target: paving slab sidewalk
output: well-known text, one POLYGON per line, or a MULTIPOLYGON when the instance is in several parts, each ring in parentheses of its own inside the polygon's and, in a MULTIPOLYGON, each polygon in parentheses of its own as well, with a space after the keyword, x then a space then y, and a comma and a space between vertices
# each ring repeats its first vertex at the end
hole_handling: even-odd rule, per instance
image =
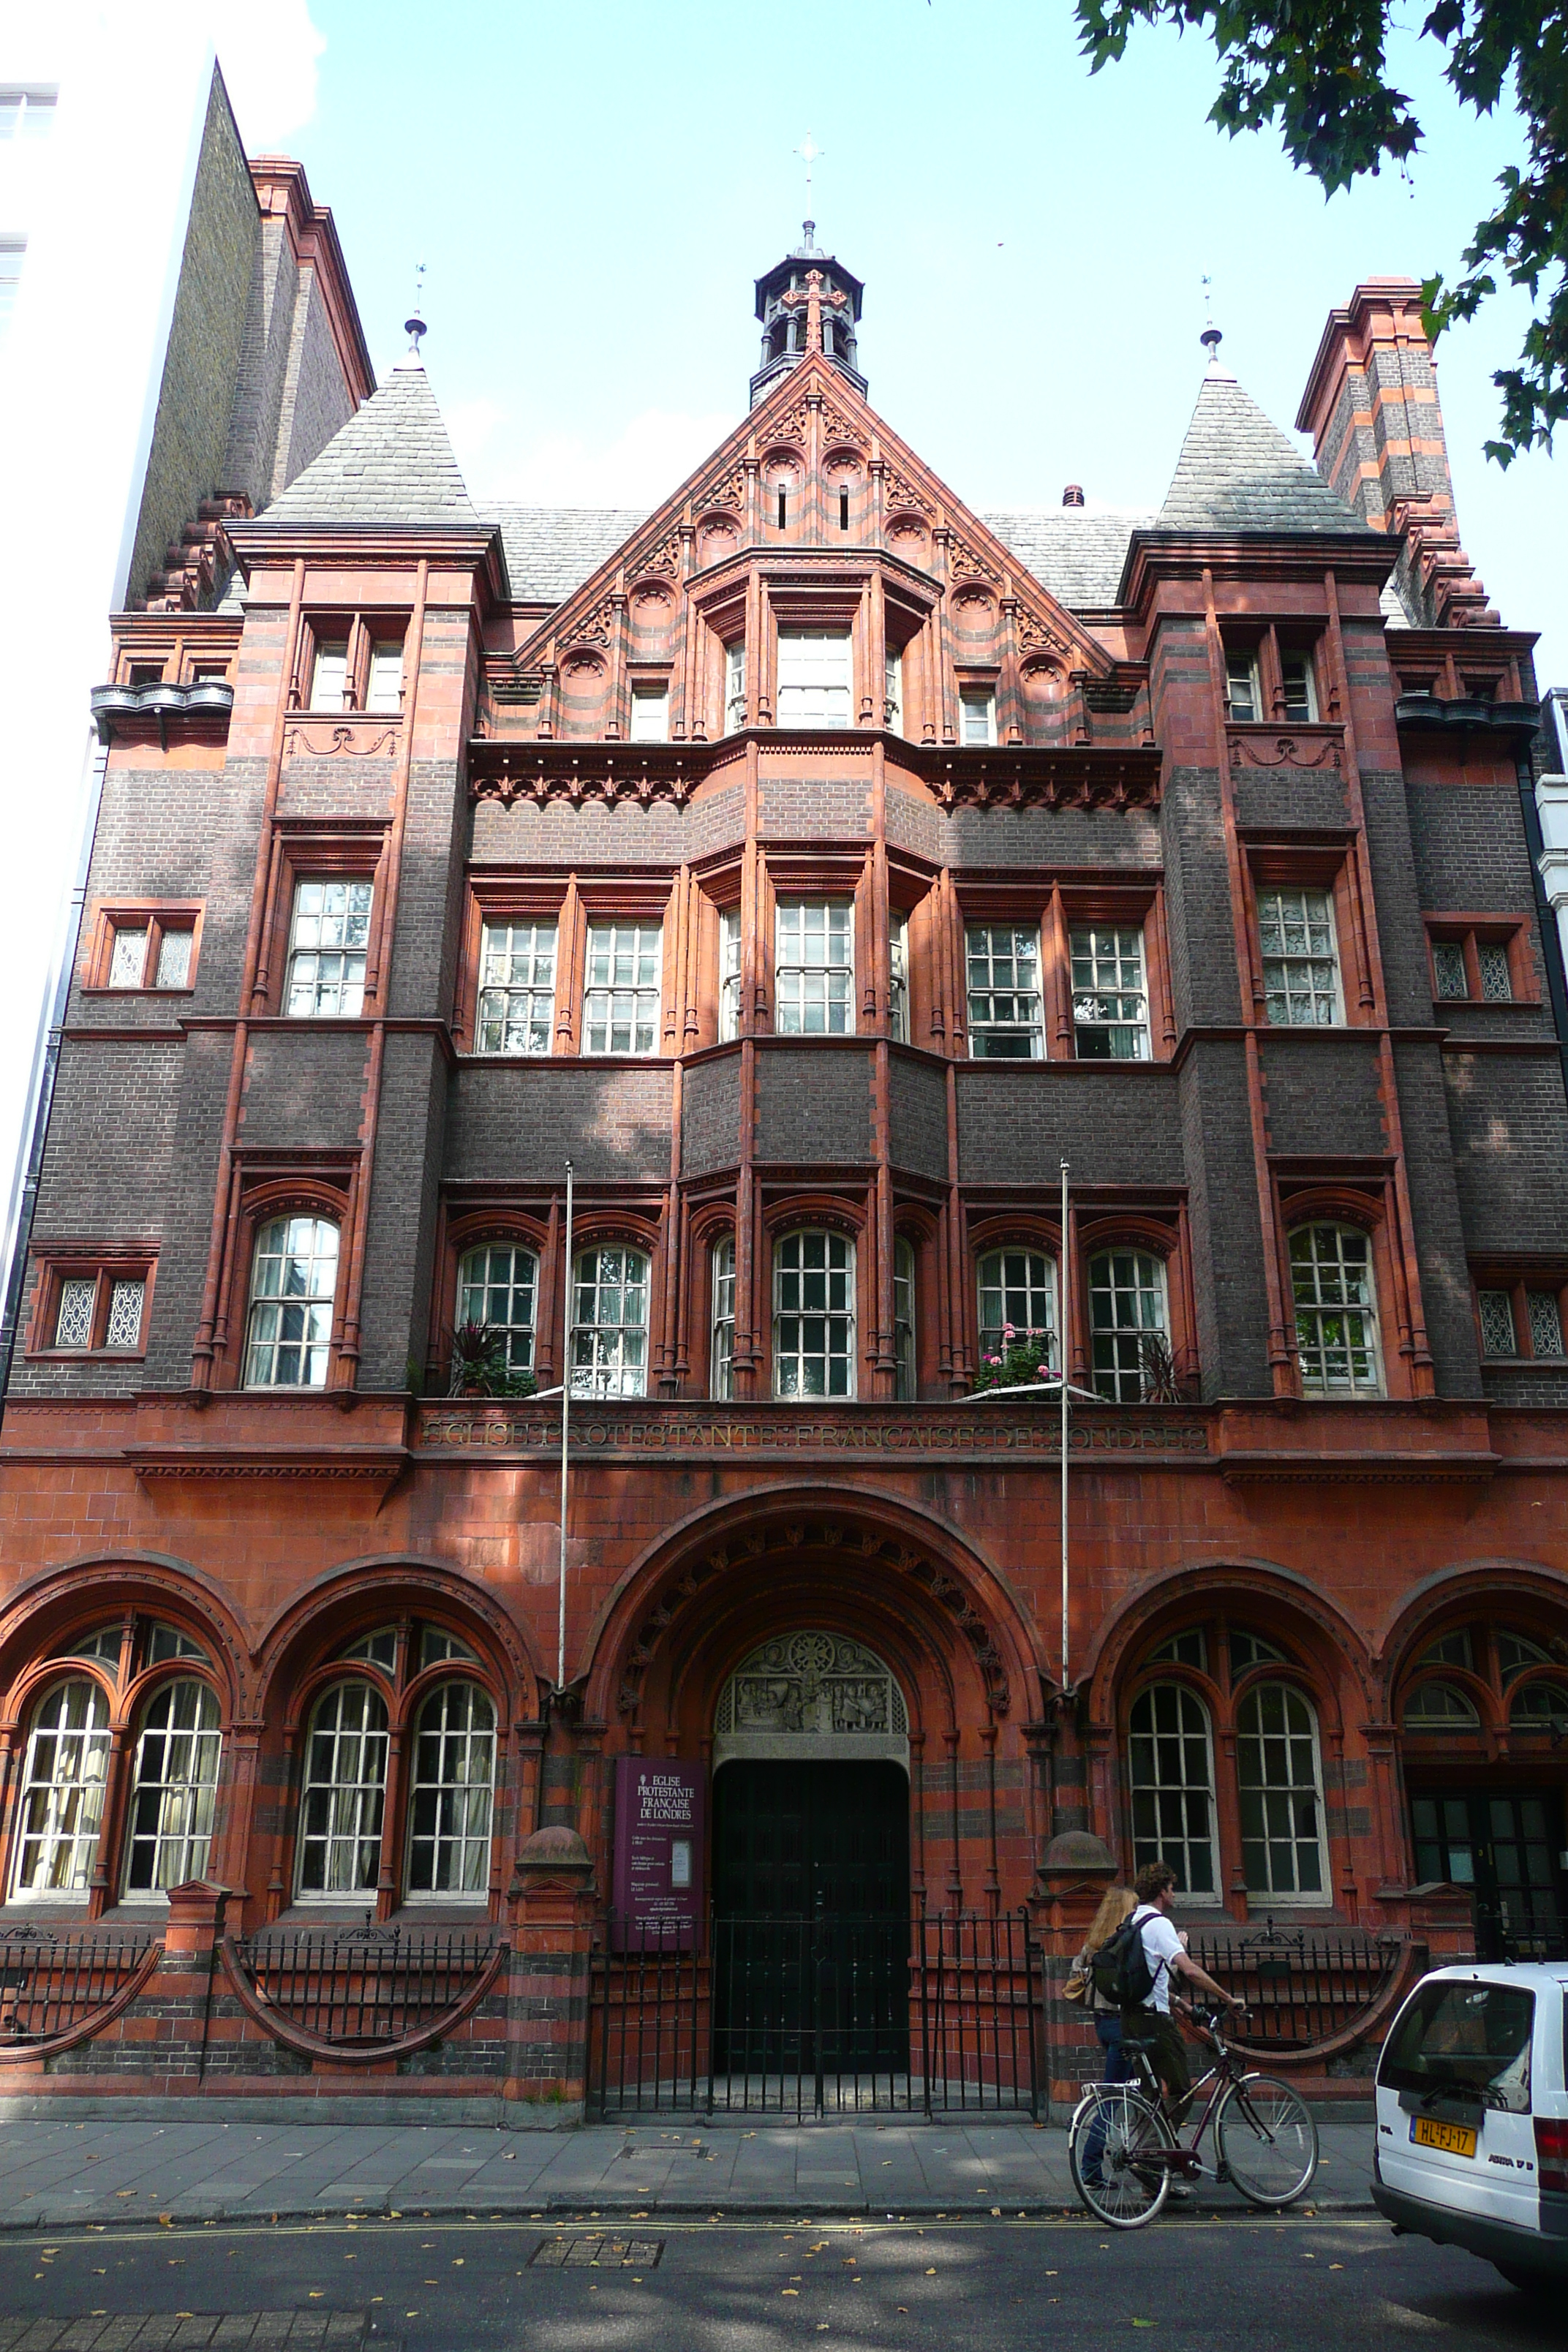
MULTIPOLYGON (((486 2127, 47 2120, 7 2124, 0 2183, 0 2231, 140 2221, 249 2221, 358 2216, 780 2214, 950 2217, 1077 2210, 1063 2129, 1004 2119, 707 2127, 696 2119, 586 2127, 546 2135, 486 2127)), ((1370 2125, 1321 2124, 1321 2164, 1309 2203, 1318 2211, 1367 2209, 1373 2144, 1370 2125)), ((1244 2209, 1237 2192, 1208 2179, 1196 2185, 1193 2204, 1199 2210, 1244 2209)))

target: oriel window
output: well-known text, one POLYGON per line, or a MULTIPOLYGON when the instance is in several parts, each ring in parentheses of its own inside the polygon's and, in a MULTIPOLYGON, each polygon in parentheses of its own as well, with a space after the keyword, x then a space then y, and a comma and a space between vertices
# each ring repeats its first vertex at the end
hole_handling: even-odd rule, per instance
POLYGON ((714 1399, 730 1399, 733 1393, 736 1260, 733 1236, 727 1236, 715 1244, 711 1255, 710 1393, 714 1399))
POLYGON ((742 962, 742 938, 741 909, 734 908, 723 909, 720 917, 719 1041, 731 1042, 739 1036, 741 1023, 742 962))
POLYGON ((779 1034, 847 1034, 854 1029, 853 909, 849 900, 816 899, 778 902, 776 918, 774 989, 775 1007, 774 1028, 779 1034))
POLYGON ((653 1055, 658 1041, 661 931, 658 926, 611 922, 591 925, 588 934, 584 1012, 584 1052, 588 1055, 653 1055))
POLYGON ((851 696, 851 638, 848 630, 810 631, 781 629, 778 633, 778 686, 776 717, 779 727, 848 727, 852 722, 851 696))
POLYGON ((509 1371, 533 1370, 539 1260, 532 1250, 521 1244, 500 1242, 467 1252, 460 1264, 458 1299, 458 1323, 481 1326, 501 1339, 509 1371))
POLYGON ((305 879, 296 882, 290 930, 284 1010, 292 1018, 358 1017, 362 1013, 374 887, 369 880, 305 879))
POLYGON ((1077 1058, 1148 1060, 1150 1052, 1142 932, 1137 928, 1094 927, 1072 931, 1070 940, 1075 1046, 1077 1058))
POLYGON ((476 1048, 479 1053, 525 1056, 550 1054, 555 1002, 557 926, 553 921, 485 921, 482 933, 476 1048))
POLYGON ((647 1379, 649 1260, 639 1250, 607 1245, 583 1253, 578 1258, 574 1280, 571 1382, 574 1396, 593 1397, 646 1395, 647 1379))
POLYGON ((778 1397, 852 1398, 855 1393, 856 1319, 854 1245, 847 1237, 828 1232, 805 1231, 784 1236, 777 1244, 774 1256, 773 1391, 778 1397))
POLYGON ((987 925, 969 927, 966 935, 971 1055, 975 1058, 1043 1058, 1044 1042, 1038 931, 1033 927, 987 925))

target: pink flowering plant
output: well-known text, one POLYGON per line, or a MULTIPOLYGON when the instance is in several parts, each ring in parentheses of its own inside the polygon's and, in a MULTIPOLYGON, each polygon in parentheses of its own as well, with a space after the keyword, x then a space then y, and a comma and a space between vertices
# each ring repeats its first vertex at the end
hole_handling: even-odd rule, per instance
POLYGON ((1025 1386, 1054 1378, 1051 1358, 1055 1336, 1049 1329, 1030 1329, 1005 1323, 998 1329, 983 1329, 980 1335, 980 1359, 973 1384, 973 1391, 1025 1386))

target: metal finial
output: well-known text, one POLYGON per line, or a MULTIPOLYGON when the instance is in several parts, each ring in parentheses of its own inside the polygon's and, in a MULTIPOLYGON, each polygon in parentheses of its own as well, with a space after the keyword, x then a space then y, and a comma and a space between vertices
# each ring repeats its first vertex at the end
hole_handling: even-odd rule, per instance
POLYGON ((1202 278, 1207 322, 1200 336, 1200 341, 1206 349, 1208 355, 1208 366, 1217 368, 1219 347, 1223 340, 1223 333, 1215 324, 1213 315, 1212 289, 1212 278, 1206 275, 1202 278))
POLYGON ((409 336, 408 356, 416 362, 420 360, 421 339, 427 331, 423 313, 423 283, 426 266, 422 262, 416 266, 415 299, 411 315, 405 320, 405 331, 409 336))

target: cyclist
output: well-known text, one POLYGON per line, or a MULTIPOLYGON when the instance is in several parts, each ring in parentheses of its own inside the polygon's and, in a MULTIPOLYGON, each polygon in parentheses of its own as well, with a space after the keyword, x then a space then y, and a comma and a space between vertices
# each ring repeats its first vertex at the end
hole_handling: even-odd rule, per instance
POLYGON ((1184 2040, 1171 2013, 1172 1983, 1176 1978, 1207 1994, 1213 2000, 1235 2011, 1245 2005, 1226 1991, 1191 1958, 1170 1917, 1176 1890, 1176 1873, 1163 1860, 1145 1864, 1136 1874, 1133 1886, 1138 1904, 1131 1918, 1139 1930, 1153 1983, 1141 2007, 1121 2011, 1122 2039, 1141 2041, 1148 2049, 1152 2067, 1164 2090, 1167 2112, 1173 2127, 1179 2128, 1185 2116, 1192 2090, 1184 2040))

